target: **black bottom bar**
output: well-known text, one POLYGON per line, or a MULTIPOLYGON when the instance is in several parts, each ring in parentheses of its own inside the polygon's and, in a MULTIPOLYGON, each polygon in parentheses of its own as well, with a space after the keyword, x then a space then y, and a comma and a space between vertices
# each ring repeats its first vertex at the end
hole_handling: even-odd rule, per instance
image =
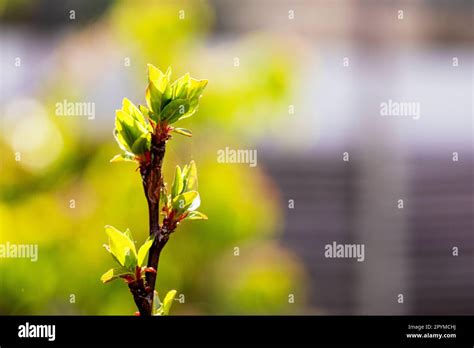
POLYGON ((293 347, 303 344, 334 345, 357 347, 357 345, 432 347, 472 347, 474 342, 474 321, 472 316, 276 316, 176 316, 147 318, 139 317, 126 317, 23 316, 15 317, 1 316, 0 321, 0 344, 1 348, 17 345, 93 345, 126 345, 149 344, 166 346, 183 344, 187 346, 208 345, 247 344, 272 345, 281 344, 293 347))

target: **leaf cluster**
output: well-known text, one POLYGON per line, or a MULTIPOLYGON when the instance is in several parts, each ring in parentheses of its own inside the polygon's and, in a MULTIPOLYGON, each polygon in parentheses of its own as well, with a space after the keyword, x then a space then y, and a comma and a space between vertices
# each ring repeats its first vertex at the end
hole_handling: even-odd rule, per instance
POLYGON ((118 265, 114 268, 112 268, 102 275, 101 281, 105 283, 109 282, 118 278, 122 278, 128 282, 135 281, 140 277, 144 277, 146 272, 155 272, 155 270, 149 269, 146 267, 146 263, 149 250, 153 243, 153 239, 149 237, 137 251, 137 249, 130 230, 128 228, 124 233, 112 226, 106 226, 105 229, 109 239, 109 243, 104 245, 105 249, 109 252, 118 265))
POLYGON ((180 221, 186 219, 192 220, 207 219, 207 216, 196 210, 200 205, 200 196, 197 190, 198 186, 197 169, 194 161, 191 161, 189 165, 185 165, 182 169, 180 166, 176 166, 175 174, 170 193, 166 195, 166 192, 162 195, 163 199, 163 211, 170 217, 176 221, 180 221))
POLYGON ((188 73, 171 83, 171 67, 164 73, 153 65, 148 64, 148 85, 146 89, 146 105, 135 106, 129 99, 123 98, 122 108, 116 111, 114 135, 117 142, 123 153, 112 158, 111 162, 125 161, 140 162, 148 160, 147 155, 150 151, 152 137, 158 135, 165 139, 171 131, 187 136, 192 136, 192 131, 171 126, 178 121, 190 117, 198 110, 199 101, 208 81, 191 78, 188 73))

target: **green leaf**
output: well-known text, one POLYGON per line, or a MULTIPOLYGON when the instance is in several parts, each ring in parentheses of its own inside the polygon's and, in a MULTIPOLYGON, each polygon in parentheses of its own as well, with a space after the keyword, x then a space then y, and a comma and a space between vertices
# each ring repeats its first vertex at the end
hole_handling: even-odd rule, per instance
POLYGON ((162 111, 161 116, 161 120, 166 120, 168 124, 171 124, 178 120, 181 116, 185 115, 189 110, 189 103, 184 99, 178 99, 171 101, 162 111))
POLYGON ((115 128, 113 133, 116 140, 119 146, 123 151, 127 152, 131 152, 130 146, 128 145, 127 141, 124 137, 121 131, 120 133, 117 128, 115 128))
POLYGON ((153 238, 150 238, 150 236, 140 248, 138 252, 138 258, 137 256, 138 262, 138 266, 141 267, 145 266, 146 265, 146 261, 149 250, 151 247, 153 243, 153 238))
POLYGON ((169 67, 166 72, 167 73, 164 73, 153 65, 152 64, 148 64, 148 74, 149 82, 153 82, 161 93, 164 94, 166 89, 169 84, 171 75, 171 68, 169 67))
POLYGON ((162 94, 157 87, 154 82, 150 81, 146 90, 146 102, 149 109, 153 111, 156 115, 160 115, 162 98, 162 94))
MULTIPOLYGON (((159 121, 159 118, 157 114, 153 112, 145 106, 143 105, 139 105, 139 108, 142 113, 144 116, 145 117, 152 120, 156 123, 159 121)), ((151 131, 153 130, 150 124, 148 126, 149 131, 151 131)))
POLYGON ((127 228, 124 233, 132 242, 133 243, 135 244, 133 236, 130 229, 128 228, 127 228))
POLYGON ((185 184, 184 191, 198 190, 197 189, 198 185, 197 174, 197 170, 195 162, 192 160, 189 165, 189 166, 186 167, 186 171, 184 173, 185 180, 185 184))
POLYGON ((149 117, 150 110, 145 106, 140 104, 139 107, 140 112, 142 113, 144 117, 149 117))
MULTIPOLYGON (((197 194, 196 198, 193 200, 190 206, 188 206, 187 211, 191 212, 192 211, 197 210, 195 209, 199 208, 200 204, 201 203, 199 194, 197 194)), ((191 192, 197 192, 195 191, 188 191, 191 192)))
POLYGON ((110 161, 111 163, 120 162, 136 162, 135 156, 134 155, 127 152, 124 154, 119 154, 113 157, 110 161))
POLYGON ((136 140, 137 139, 144 134, 148 134, 147 127, 142 125, 135 119, 133 117, 122 110, 116 110, 116 118, 115 122, 117 134, 117 137, 121 137, 117 140, 123 143, 124 146, 130 150, 136 140))
POLYGON ((121 134, 127 145, 130 147, 133 145, 135 138, 134 121, 132 117, 128 114, 122 110, 116 110, 115 126, 119 134, 121 134))
MULTIPOLYGON (((195 113, 198 109, 198 105, 197 104, 193 106, 188 102, 186 107, 185 110, 184 108, 185 112, 182 112, 181 115, 173 120, 173 123, 180 120, 190 117, 195 114, 195 113)), ((183 111, 183 108, 181 108, 181 111, 183 111)))
POLYGON ((147 124, 142 124, 129 114, 122 110, 117 110, 115 123, 116 127, 114 134, 119 145, 125 152, 136 154, 138 155, 149 149, 150 137, 150 133, 147 128, 148 128, 147 124))
POLYGON ((188 94, 188 90, 190 85, 190 79, 189 72, 182 77, 175 81, 172 85, 173 95, 173 99, 186 99, 188 94))
POLYGON ((207 85, 208 84, 208 80, 202 80, 190 79, 190 81, 188 93, 187 98, 189 101, 192 108, 196 107, 198 105, 199 101, 200 98, 204 89, 207 85))
MULTIPOLYGON (((188 92, 184 98, 187 102, 187 105, 185 109, 185 112, 181 112, 181 115, 173 117, 169 122, 170 124, 175 122, 189 117, 193 115, 198 109, 199 104, 199 100, 205 87, 206 87, 208 80, 198 80, 190 78, 187 86, 188 92)), ((183 111, 183 109, 180 110, 183 111)))
POLYGON ((115 270, 112 268, 106 272, 101 276, 100 280, 104 283, 108 282, 116 278, 116 276, 114 276, 115 270))
POLYGON ((163 77, 164 74, 163 74, 161 70, 157 68, 153 65, 151 64, 147 64, 148 70, 148 77, 149 81, 160 81, 163 77))
POLYGON ((179 193, 183 193, 188 191, 190 190, 186 190, 187 182, 187 174, 189 169, 189 165, 185 165, 182 170, 183 186, 183 190, 179 193))
POLYGON ((171 74, 171 68, 169 67, 164 75, 165 75, 166 79, 166 87, 162 90, 163 94, 162 101, 162 108, 164 108, 172 99, 172 90, 170 82, 171 74))
POLYGON ((136 253, 133 253, 130 249, 126 249, 125 254, 124 268, 131 271, 135 269, 137 265, 137 257, 136 253))
POLYGON ((162 304, 160 299, 156 290, 154 290, 153 305, 153 314, 156 315, 162 315, 162 304))
POLYGON ((113 134, 115 139, 121 150, 122 150, 127 153, 130 153, 131 151, 131 150, 128 146, 128 145, 121 135, 121 134, 117 133, 119 132, 115 129, 114 128, 113 134))
POLYGON ((156 118, 158 119, 160 114, 161 109, 165 106, 172 97, 172 93, 170 85, 171 69, 172 68, 168 68, 165 74, 164 74, 157 68, 151 64, 148 64, 148 70, 149 84, 146 93, 146 98, 148 107, 156 114, 156 118))
POLYGON ((144 134, 137 139, 136 139, 131 149, 134 154, 136 155, 140 155, 150 150, 151 144, 151 138, 149 134, 144 134))
POLYGON ((179 166, 176 166, 175 175, 173 181, 171 194, 173 198, 179 195, 183 190, 183 179, 181 169, 179 166))
POLYGON ((177 133, 185 136, 192 137, 192 132, 190 130, 182 128, 174 128, 173 131, 177 133))
POLYGON ((172 290, 167 293, 163 302, 163 315, 169 315, 169 312, 172 305, 177 292, 176 290, 172 290))
POLYGON ((186 219, 191 220, 206 220, 209 218, 206 215, 200 212, 196 211, 192 211, 190 212, 189 212, 187 217, 186 218, 186 219))
POLYGON ((144 116, 140 110, 128 99, 124 98, 122 102, 122 110, 126 113, 130 115, 139 123, 143 126, 146 127, 147 125, 144 116))
POLYGON ((181 194, 174 198, 172 202, 172 206, 174 210, 178 212, 178 214, 182 213, 186 211, 190 211, 194 210, 198 208, 200 204, 200 200, 199 195, 197 191, 190 191, 181 194))
POLYGON ((111 226, 105 226, 106 232, 109 238, 109 242, 108 249, 113 256, 114 256, 121 266, 127 267, 131 267, 135 263, 136 265, 136 258, 137 256, 134 242, 131 239, 127 234, 122 232, 111 226))
POLYGON ((104 244, 103 246, 111 255, 116 262, 120 265, 121 265, 121 263, 112 252, 111 253, 110 246, 108 244, 104 244))
POLYGON ((162 109, 168 105, 172 100, 172 90, 170 85, 168 85, 162 97, 162 106, 161 104, 162 109))
POLYGON ((106 283, 125 275, 129 275, 133 276, 135 275, 131 272, 130 272, 123 268, 112 268, 103 274, 100 279, 103 283, 106 283))

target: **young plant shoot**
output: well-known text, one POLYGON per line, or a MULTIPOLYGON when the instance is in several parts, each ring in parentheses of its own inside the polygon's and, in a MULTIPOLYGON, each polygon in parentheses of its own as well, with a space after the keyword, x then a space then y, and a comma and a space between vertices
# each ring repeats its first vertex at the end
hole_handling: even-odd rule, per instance
POLYGON ((207 219, 206 215, 198 211, 200 204, 200 198, 197 188, 197 169, 193 160, 182 168, 177 166, 170 191, 162 176, 162 167, 167 143, 173 132, 188 137, 193 136, 190 130, 174 127, 177 122, 194 114, 198 109, 200 97, 208 81, 193 79, 187 74, 171 83, 171 68, 164 73, 149 63, 148 68, 148 85, 146 91, 146 105, 135 106, 130 100, 124 97, 122 108, 116 112, 114 135, 119 146, 123 152, 112 158, 111 162, 135 162, 138 166, 148 206, 149 220, 149 236, 140 247, 136 246, 130 230, 122 232, 111 226, 104 227, 110 243, 104 246, 118 264, 102 275, 101 279, 104 284, 120 277, 127 283, 138 309, 138 314, 143 316, 158 315, 167 315, 176 294, 176 290, 169 290, 162 303, 155 288, 160 254, 172 234, 183 220, 207 219))

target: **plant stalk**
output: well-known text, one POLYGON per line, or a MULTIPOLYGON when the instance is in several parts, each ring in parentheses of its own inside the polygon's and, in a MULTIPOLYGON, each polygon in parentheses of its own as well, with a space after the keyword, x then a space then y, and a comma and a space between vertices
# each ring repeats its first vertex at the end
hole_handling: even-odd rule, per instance
MULTIPOLYGON (((164 140, 153 136, 150 153, 150 161, 140 166, 140 170, 144 191, 148 206, 149 218, 149 235, 155 239, 149 251, 148 266, 158 271, 158 265, 160 254, 169 237, 168 233, 163 233, 160 223, 160 199, 161 189, 163 185, 162 169, 162 165, 165 154, 166 144, 166 137, 164 140)), ((135 301, 141 316, 152 316, 154 292, 157 274, 158 273, 146 272, 146 282, 140 282, 135 290, 130 287, 135 301)))

